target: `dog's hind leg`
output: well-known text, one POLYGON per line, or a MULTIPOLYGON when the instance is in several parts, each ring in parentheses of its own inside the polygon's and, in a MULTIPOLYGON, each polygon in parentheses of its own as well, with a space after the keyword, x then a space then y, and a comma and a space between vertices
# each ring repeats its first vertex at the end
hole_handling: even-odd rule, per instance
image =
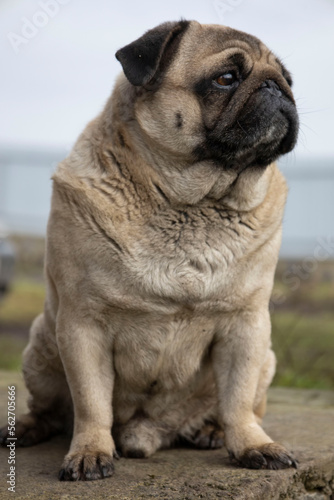
MULTIPOLYGON (((31 329, 30 340, 24 352, 23 359, 23 370, 25 382, 30 394, 28 402, 29 413, 22 415, 15 425, 16 446, 30 446, 46 440, 63 431, 71 429, 72 415, 72 405, 71 398, 55 339, 52 333, 47 328, 43 313, 35 319, 31 329)), ((0 430, 0 443, 5 447, 11 436, 7 426, 0 430)))

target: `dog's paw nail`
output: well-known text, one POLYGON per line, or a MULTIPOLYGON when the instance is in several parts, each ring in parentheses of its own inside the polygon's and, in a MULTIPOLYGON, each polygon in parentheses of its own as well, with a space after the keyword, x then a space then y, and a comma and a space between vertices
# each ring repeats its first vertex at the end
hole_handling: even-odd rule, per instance
POLYGON ((62 469, 59 471, 58 478, 60 481, 64 481, 65 479, 65 469, 62 469))
POLYGON ((102 467, 102 473, 103 477, 108 477, 108 468, 106 467, 102 467))

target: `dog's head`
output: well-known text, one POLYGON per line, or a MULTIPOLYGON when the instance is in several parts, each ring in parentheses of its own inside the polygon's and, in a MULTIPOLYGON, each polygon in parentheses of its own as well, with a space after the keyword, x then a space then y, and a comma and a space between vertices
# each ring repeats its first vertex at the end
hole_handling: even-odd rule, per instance
POLYGON ((201 25, 194 21, 181 21, 172 23, 165 23, 149 31, 137 40, 119 50, 116 55, 130 84, 136 87, 135 116, 145 134, 156 148, 192 161, 210 160, 227 169, 234 169, 238 172, 250 166, 265 167, 281 155, 291 151, 296 144, 298 129, 298 118, 291 87, 291 76, 276 56, 258 39, 245 33, 220 25, 201 25))

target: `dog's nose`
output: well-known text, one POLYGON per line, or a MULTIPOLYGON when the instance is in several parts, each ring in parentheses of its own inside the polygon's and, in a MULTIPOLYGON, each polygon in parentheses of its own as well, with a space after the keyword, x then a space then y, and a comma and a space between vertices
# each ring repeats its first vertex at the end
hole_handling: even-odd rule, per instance
POLYGON ((282 94, 280 88, 276 82, 272 80, 266 80, 261 84, 260 88, 264 88, 273 95, 280 97, 282 94))

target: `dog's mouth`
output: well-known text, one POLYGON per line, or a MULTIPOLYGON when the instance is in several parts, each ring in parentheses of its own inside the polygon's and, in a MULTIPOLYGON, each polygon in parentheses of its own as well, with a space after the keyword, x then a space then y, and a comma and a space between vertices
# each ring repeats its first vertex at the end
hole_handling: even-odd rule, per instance
POLYGON ((280 156, 292 151, 297 141, 299 122, 295 105, 290 99, 283 95, 279 89, 266 86, 262 86, 252 94, 243 108, 234 119, 232 124, 228 126, 218 123, 214 129, 207 132, 206 140, 194 153, 202 159, 211 159, 225 168, 240 170, 250 166, 266 167, 280 156))
POLYGON ((234 145, 230 144, 231 149, 229 155, 228 167, 233 168, 243 168, 247 166, 256 166, 263 167, 267 166, 282 155, 292 151, 297 141, 298 129, 298 119, 297 114, 290 110, 281 110, 276 111, 271 118, 264 123, 262 117, 258 120, 254 119, 254 124, 247 126, 241 121, 237 125, 247 132, 243 138, 238 133, 238 139, 235 140, 234 145), (233 156, 233 148, 234 150, 234 159, 233 156))

